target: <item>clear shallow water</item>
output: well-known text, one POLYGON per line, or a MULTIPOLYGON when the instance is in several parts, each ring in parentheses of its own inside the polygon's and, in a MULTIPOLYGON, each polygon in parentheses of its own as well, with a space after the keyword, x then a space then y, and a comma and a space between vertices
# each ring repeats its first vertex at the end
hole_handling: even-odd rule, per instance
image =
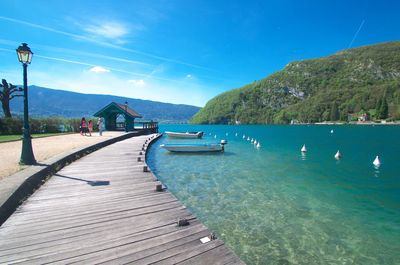
POLYGON ((190 131, 201 130, 206 133, 203 140, 187 140, 169 139, 164 135, 149 151, 148 164, 160 180, 195 214, 248 264, 400 264, 400 126, 211 126, 165 125, 160 127, 160 131, 190 131), (226 152, 221 154, 174 154, 158 147, 163 143, 216 142, 227 138, 226 152), (261 147, 258 151, 249 141, 241 139, 244 134, 261 142, 261 147), (383 164, 377 170, 371 163, 378 154, 383 164), (338 148, 344 157, 339 162, 333 158, 338 148), (302 157, 300 150, 304 143, 309 151, 302 157))

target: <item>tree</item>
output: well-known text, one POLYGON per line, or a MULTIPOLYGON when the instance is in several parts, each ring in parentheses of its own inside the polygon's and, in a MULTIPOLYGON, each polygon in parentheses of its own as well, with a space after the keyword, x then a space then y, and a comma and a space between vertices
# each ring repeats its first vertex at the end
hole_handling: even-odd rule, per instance
POLYGON ((9 83, 4 79, 2 79, 2 84, 0 84, 0 88, 2 88, 2 90, 0 90, 0 99, 2 103, 2 106, 4 114, 6 118, 11 118, 10 106, 9 103, 12 98, 19 96, 23 96, 21 95, 11 95, 16 92, 21 91, 21 89, 9 83))
POLYGON ((338 107, 336 102, 333 102, 332 105, 330 113, 330 119, 331 121, 335 121, 339 120, 340 117, 338 107))
POLYGON ((384 119, 388 118, 388 104, 385 96, 383 96, 380 101, 382 102, 377 110, 377 115, 379 119, 384 119))

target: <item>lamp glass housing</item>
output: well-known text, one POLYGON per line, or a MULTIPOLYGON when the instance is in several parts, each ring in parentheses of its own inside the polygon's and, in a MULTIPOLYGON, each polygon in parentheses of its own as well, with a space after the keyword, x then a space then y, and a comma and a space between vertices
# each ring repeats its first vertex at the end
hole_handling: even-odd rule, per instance
POLYGON ((28 47, 26 43, 22 43, 22 45, 18 47, 18 48, 16 51, 18 56, 18 60, 22 63, 25 64, 29 64, 31 63, 33 54, 29 47, 28 47))

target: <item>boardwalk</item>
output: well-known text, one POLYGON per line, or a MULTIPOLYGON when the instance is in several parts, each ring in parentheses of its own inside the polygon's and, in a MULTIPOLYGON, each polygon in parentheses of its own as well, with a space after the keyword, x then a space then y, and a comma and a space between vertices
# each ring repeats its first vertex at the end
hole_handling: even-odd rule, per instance
POLYGON ((45 263, 66 264, 76 263, 85 264, 203 264, 244 264, 218 239, 202 244, 199 239, 209 235, 210 231, 192 215, 185 208, 169 191, 155 192, 155 177, 151 173, 143 172, 144 162, 137 160, 143 144, 149 136, 139 136, 113 144, 95 152, 75 162, 61 170, 50 179, 23 204, 0 228, 0 264, 41 264, 45 263), (177 226, 177 218, 186 218, 191 223, 187 226, 177 226))

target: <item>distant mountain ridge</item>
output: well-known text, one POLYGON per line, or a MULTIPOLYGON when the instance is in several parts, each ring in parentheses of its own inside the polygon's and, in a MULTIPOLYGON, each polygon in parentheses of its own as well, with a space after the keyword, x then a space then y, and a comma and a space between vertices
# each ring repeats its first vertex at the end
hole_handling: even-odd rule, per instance
MULTIPOLYGON (((85 94, 61 90, 47 88, 31 85, 28 93, 29 101, 29 112, 30 116, 37 116, 46 117, 50 116, 67 117, 90 117, 96 112, 112 102, 123 104, 126 100, 129 106, 142 115, 144 120, 152 120, 166 122, 187 122, 200 108, 195 106, 180 104, 165 103, 147 100, 136 99, 109 95, 85 94)), ((10 107, 13 115, 23 115, 23 102, 22 97, 17 97, 10 101, 10 107)))
POLYGON ((192 123, 210 124, 208 123, 232 124, 239 123, 243 124, 288 123, 292 120, 297 120, 301 122, 315 122, 340 120, 345 121, 352 115, 356 116, 365 113, 373 117, 378 117, 379 106, 388 105, 388 118, 395 119, 400 119, 400 42, 397 41, 343 50, 333 55, 317 59, 298 61, 290 63, 283 69, 263 79, 234 90, 228 91, 213 98, 192 119, 192 123))

